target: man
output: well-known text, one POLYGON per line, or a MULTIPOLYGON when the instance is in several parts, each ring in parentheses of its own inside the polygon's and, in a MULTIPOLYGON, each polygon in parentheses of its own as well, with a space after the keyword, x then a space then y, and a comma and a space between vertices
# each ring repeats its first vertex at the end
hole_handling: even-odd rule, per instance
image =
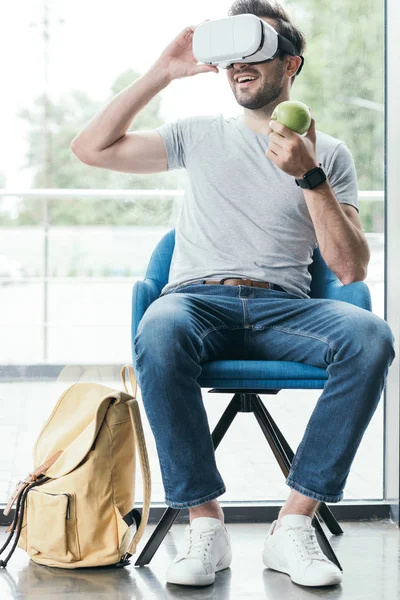
POLYGON ((145 75, 117 95, 72 142, 73 152, 86 164, 124 172, 153 173, 186 167, 191 181, 176 228, 176 241, 168 281, 157 300, 150 305, 140 322, 134 344, 134 361, 146 413, 156 441, 167 505, 176 508, 189 507, 190 523, 186 529, 188 545, 167 569, 167 582, 189 585, 206 585, 215 581, 215 573, 230 566, 232 557, 229 536, 224 524, 224 514, 216 498, 227 491, 216 465, 207 417, 197 379, 203 362, 226 358, 300 361, 328 369, 329 378, 307 426, 286 481, 291 491, 266 539, 262 556, 265 565, 288 574, 294 582, 309 586, 332 585, 342 581, 341 571, 322 554, 311 522, 319 502, 340 502, 353 458, 380 399, 387 372, 394 357, 392 332, 386 322, 376 315, 345 302, 309 298, 310 276, 308 269, 315 246, 343 284, 365 279, 370 255, 358 213, 356 175, 352 156, 345 143, 315 129, 315 120, 304 137, 269 119, 276 105, 287 99, 305 48, 304 36, 292 25, 286 12, 277 3, 241 0, 233 5, 228 16, 250 11, 266 21, 293 43, 299 56, 282 55, 261 64, 234 63, 226 72, 230 86, 244 114, 227 120, 221 115, 184 118, 150 131, 126 132, 139 111, 174 79, 219 70, 214 66, 198 64, 192 53, 193 27, 188 27, 175 38, 145 75), (321 163, 328 179, 313 190, 299 188, 294 181, 321 163), (250 74, 256 80, 243 84, 237 79, 250 74))

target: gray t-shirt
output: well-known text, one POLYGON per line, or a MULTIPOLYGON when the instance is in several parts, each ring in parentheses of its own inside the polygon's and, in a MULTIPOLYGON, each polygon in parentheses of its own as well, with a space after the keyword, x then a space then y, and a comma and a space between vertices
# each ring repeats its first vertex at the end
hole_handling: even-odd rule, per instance
MULTIPOLYGON (((179 119, 156 128, 164 140, 168 159, 168 170, 186 168, 189 182, 185 190, 181 209, 175 229, 175 245, 170 268, 168 282, 161 291, 161 295, 177 286, 206 278, 241 277, 272 282, 301 297, 309 298, 311 277, 308 268, 318 242, 302 189, 296 185, 294 177, 286 174, 265 155, 270 137, 255 132, 244 123, 242 115, 227 118, 221 113, 211 116, 196 116, 179 119)), ((316 155, 322 165, 338 202, 353 205, 358 211, 358 191, 356 171, 352 155, 345 142, 317 130, 316 155)))

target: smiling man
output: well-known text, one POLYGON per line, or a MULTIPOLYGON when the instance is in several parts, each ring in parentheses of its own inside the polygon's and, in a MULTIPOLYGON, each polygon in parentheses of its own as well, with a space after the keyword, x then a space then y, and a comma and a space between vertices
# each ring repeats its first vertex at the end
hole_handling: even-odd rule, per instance
POLYGON ((193 26, 187 27, 170 43, 148 72, 116 96, 74 139, 71 149, 85 164, 130 173, 153 173, 185 167, 190 179, 176 227, 175 245, 167 283, 145 312, 133 341, 133 359, 146 413, 156 441, 167 505, 174 508, 189 508, 188 543, 167 569, 167 582, 185 585, 207 585, 215 581, 215 573, 230 566, 232 558, 230 539, 217 498, 227 490, 218 468, 198 379, 204 362, 223 359, 245 359, 301 362, 327 369, 329 378, 311 416, 286 480, 291 492, 268 533, 261 556, 266 566, 290 575, 292 581, 313 587, 341 583, 342 573, 320 550, 311 521, 320 502, 340 503, 349 471, 360 443, 380 399, 388 369, 394 358, 393 335, 387 323, 375 314, 345 302, 310 297, 310 266, 315 247, 343 284, 365 279, 370 254, 358 213, 358 195, 355 165, 346 143, 315 129, 315 120, 304 137, 271 120, 275 105, 290 98, 290 91, 301 66, 306 40, 277 2, 242 0, 233 4, 228 16, 250 12, 267 22, 292 43, 298 55, 282 54, 261 64, 233 63, 225 73, 242 114, 227 119, 221 114, 180 118, 154 130, 127 132, 134 118, 155 95, 176 79, 209 72, 218 73, 218 67, 197 63, 192 50, 193 26), (317 167, 321 176, 318 186, 307 184, 308 173, 317 167))

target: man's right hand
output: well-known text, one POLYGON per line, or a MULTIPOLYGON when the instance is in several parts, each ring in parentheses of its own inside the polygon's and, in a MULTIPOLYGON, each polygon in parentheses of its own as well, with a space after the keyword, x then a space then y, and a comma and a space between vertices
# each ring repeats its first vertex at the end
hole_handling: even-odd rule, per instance
POLYGON ((183 78, 206 72, 219 72, 217 67, 212 65, 207 65, 203 63, 197 64, 197 61, 193 54, 192 45, 193 34, 197 26, 189 26, 182 30, 176 37, 165 49, 157 61, 152 66, 150 70, 158 72, 158 75, 162 73, 171 81, 175 79, 183 78))

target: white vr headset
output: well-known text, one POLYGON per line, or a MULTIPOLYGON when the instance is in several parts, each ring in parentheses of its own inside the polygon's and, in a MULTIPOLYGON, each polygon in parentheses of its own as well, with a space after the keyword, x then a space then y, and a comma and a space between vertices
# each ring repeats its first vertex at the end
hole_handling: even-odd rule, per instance
MULTIPOLYGON (((287 39, 279 34, 272 26, 255 15, 246 13, 229 17, 203 22, 195 29, 192 44, 193 54, 197 61, 227 69, 235 63, 259 64, 273 60, 281 51, 294 56, 298 56, 292 43, 287 39)), ((300 73, 305 59, 301 56, 302 61, 295 75, 300 73)))

